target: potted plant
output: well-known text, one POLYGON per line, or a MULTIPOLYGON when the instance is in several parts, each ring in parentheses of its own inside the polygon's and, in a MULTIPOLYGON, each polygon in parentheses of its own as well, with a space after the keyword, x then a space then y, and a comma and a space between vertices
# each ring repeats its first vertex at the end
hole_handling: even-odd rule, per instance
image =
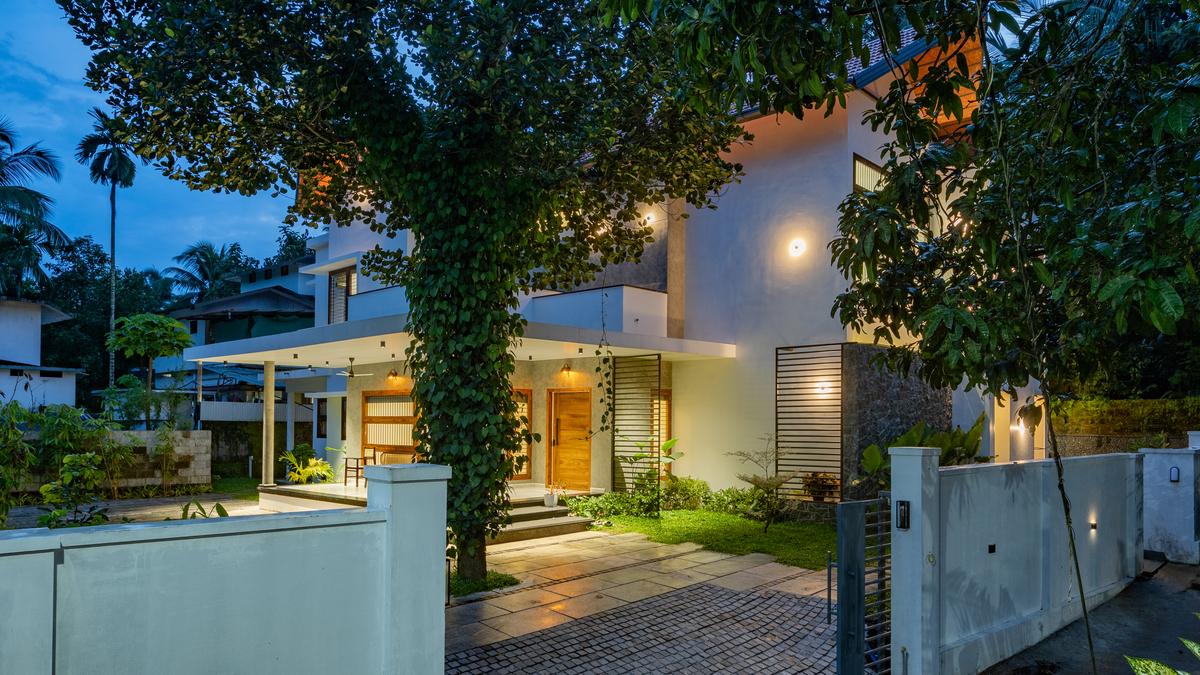
POLYGON ((544 497, 544 506, 549 508, 557 506, 560 496, 565 493, 565 489, 557 485, 551 484, 547 486, 547 491, 544 497))
POLYGON ((824 502, 827 497, 835 497, 837 492, 838 481, 835 475, 827 473, 813 472, 802 474, 801 479, 802 486, 807 495, 815 502, 824 502))

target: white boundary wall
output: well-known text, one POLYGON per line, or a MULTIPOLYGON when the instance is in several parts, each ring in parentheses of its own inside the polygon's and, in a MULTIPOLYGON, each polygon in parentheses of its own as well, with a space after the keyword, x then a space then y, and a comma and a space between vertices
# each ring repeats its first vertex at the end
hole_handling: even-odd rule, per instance
MULTIPOLYGON (((913 675, 976 673, 1042 640, 1080 616, 1078 589, 1069 553, 1054 465, 1051 460, 938 468, 938 450, 926 448, 892 448, 893 571, 892 644, 894 669, 913 675), (900 530, 896 521, 901 501, 910 503, 910 528, 900 530)), ((1103 603, 1124 589, 1138 575, 1142 553, 1142 457, 1129 453, 1064 459, 1066 484, 1089 608, 1103 603)))
POLYGON ((1200 432, 1192 431, 1188 433, 1190 447, 1182 449, 1140 449, 1144 458, 1145 504, 1144 509, 1144 528, 1146 549, 1160 554, 1172 562, 1194 565, 1200 564, 1200 449, 1200 432))
POLYGON ((369 467, 368 509, 103 526, 72 530, 27 529, 0 533, 0 672, 29 674, 256 673, 442 673, 444 660, 445 508, 449 467, 413 464, 369 467))

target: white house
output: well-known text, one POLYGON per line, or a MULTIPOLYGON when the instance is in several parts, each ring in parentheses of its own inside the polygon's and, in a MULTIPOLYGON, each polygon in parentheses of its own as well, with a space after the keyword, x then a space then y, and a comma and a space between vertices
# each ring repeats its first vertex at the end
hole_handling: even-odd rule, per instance
MULTIPOLYGON (((520 311, 529 322, 524 338, 515 348, 514 396, 540 438, 524 451, 529 460, 513 485, 535 491, 552 484, 579 491, 620 489, 632 482, 615 456, 638 453, 673 436, 685 456, 673 466, 677 473, 702 478, 715 488, 737 485, 736 475, 749 469, 727 453, 759 447, 763 434, 774 434, 782 455, 777 468, 799 474, 787 487, 791 494, 820 501, 840 498, 858 469, 857 454, 868 443, 886 441, 921 418, 940 425, 969 425, 992 406, 972 392, 934 391, 914 379, 883 375, 866 363, 875 348, 869 336, 846 331, 830 313, 834 298, 847 284, 829 261, 826 245, 836 235, 837 205, 853 189, 873 189, 880 176, 876 161, 884 138, 859 122, 888 75, 884 66, 859 72, 860 89, 829 116, 750 116, 743 122, 756 140, 732 150, 732 159, 744 165, 745 177, 719 195, 718 208, 684 215, 670 205, 650 205, 645 212, 656 232, 640 263, 609 267, 593 282, 567 292, 544 291, 520 298, 520 311), (594 353, 604 334, 616 358, 614 411, 616 432, 597 432, 602 413, 594 353)), ((359 258, 374 247, 409 250, 412 236, 385 237, 358 223, 309 240, 316 260, 299 271, 315 276, 315 324, 312 328, 191 348, 183 357, 201 363, 252 364, 286 384, 288 407, 305 398, 317 401, 317 445, 344 449, 347 457, 394 461, 412 456, 413 407, 403 354, 410 338, 403 330, 408 307, 403 287, 386 287, 360 273, 359 258), (324 369, 339 371, 314 391, 312 378, 324 369)), ((993 425, 985 446, 1020 455, 1009 439, 1009 423, 993 425)))
POLYGON ((0 298, 0 401, 14 400, 27 408, 35 410, 48 405, 63 404, 74 406, 76 373, 81 372, 76 368, 67 368, 42 365, 42 326, 70 319, 69 315, 47 304, 19 299, 0 298))

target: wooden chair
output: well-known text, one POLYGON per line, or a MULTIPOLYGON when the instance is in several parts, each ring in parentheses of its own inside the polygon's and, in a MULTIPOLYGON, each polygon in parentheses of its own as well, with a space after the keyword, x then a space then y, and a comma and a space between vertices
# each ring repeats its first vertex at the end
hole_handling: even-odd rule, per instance
POLYGON ((360 477, 366 485, 365 466, 370 465, 377 464, 375 449, 370 447, 363 447, 362 454, 358 457, 348 457, 345 459, 343 484, 347 486, 349 476, 354 475, 356 488, 360 477))

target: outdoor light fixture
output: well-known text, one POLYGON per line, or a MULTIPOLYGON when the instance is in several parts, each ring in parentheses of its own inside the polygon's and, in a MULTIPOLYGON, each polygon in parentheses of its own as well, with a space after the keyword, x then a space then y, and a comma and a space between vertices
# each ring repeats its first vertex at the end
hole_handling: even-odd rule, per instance
POLYGON ((578 348, 578 353, 581 354, 583 354, 583 348, 581 347, 578 348))
POLYGON ((386 347, 386 342, 382 340, 380 342, 380 347, 386 347))
POLYGON ((399 375, 395 369, 393 367, 387 374, 387 378, 390 379, 395 379, 399 377, 399 375))
POLYGON ((816 387, 816 392, 820 394, 826 394, 830 393, 832 389, 828 383, 822 382, 816 387))
POLYGON ((1091 523, 1090 521, 1090 529, 1095 532, 1098 528, 1098 524, 1096 521, 1092 521, 1091 523))
POLYGON ((795 238, 789 243, 788 250, 791 257, 799 257, 805 253, 807 248, 806 242, 801 238, 795 238))
POLYGON ((293 358, 294 360, 298 360, 298 353, 293 353, 293 358))
POLYGON ((1180 482, 1180 469, 1176 466, 1172 466, 1169 470, 1169 482, 1176 483, 1180 482))
POLYGON ((560 371, 563 375, 569 375, 572 371, 571 365, 565 362, 560 371))

